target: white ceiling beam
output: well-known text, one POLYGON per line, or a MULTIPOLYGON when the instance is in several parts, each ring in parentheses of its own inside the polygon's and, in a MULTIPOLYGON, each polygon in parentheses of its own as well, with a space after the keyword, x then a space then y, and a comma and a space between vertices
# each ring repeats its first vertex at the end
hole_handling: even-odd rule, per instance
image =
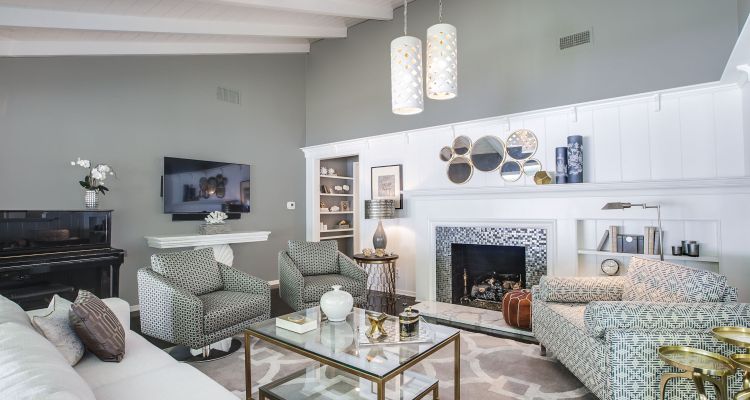
POLYGON ((244 36, 259 36, 310 38, 339 38, 346 37, 347 28, 342 21, 324 25, 278 24, 259 22, 239 22, 148 17, 57 11, 0 6, 0 26, 11 27, 42 28, 105 31, 195 34, 244 36))
POLYGON ((0 56, 11 57, 84 55, 167 55, 190 54, 263 54, 286 53, 309 53, 309 43, 304 40, 298 40, 285 43, 272 42, 266 43, 259 42, 251 43, 163 42, 108 41, 0 41, 0 56))
POLYGON ((208 3, 259 8, 271 10, 331 16, 353 18, 384 20, 389 20, 393 18, 393 8, 388 4, 373 4, 354 2, 347 0, 200 0, 208 3))

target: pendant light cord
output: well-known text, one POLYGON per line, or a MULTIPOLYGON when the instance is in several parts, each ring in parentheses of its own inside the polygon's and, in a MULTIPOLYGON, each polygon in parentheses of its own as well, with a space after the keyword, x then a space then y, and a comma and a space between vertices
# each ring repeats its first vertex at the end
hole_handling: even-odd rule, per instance
POLYGON ((407 36, 407 28, 408 18, 407 20, 408 12, 408 0, 404 0, 404 36, 407 36))
POLYGON ((443 4, 442 0, 439 0, 439 23, 442 23, 443 15, 443 4))

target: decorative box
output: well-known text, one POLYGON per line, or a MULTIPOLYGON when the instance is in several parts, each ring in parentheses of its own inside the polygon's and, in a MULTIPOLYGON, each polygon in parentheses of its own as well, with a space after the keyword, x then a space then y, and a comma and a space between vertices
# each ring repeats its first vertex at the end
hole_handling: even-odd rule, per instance
POLYGON ((230 227, 226 224, 203 224, 199 226, 199 233, 203 235, 224 234, 231 233, 230 227))

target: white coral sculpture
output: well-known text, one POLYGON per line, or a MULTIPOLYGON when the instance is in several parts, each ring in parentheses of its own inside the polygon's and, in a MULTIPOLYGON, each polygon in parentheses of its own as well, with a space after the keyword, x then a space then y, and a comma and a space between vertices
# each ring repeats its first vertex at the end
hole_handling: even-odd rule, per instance
POLYGON ((205 219, 206 223, 211 224, 223 224, 224 222, 228 217, 226 213, 218 211, 212 211, 205 219))

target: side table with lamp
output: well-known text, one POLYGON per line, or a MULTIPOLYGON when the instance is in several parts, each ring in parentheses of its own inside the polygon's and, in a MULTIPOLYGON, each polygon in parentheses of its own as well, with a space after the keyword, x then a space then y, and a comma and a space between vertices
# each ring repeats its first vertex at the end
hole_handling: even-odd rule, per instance
POLYGON ((394 200, 375 199, 365 201, 365 219, 378 219, 378 225, 373 237, 374 252, 364 252, 353 256, 354 260, 367 271, 370 276, 368 283, 368 304, 371 299, 371 291, 376 290, 386 293, 384 305, 388 312, 394 313, 396 305, 396 261, 399 255, 386 253, 387 239, 385 231, 382 225, 382 219, 395 219, 395 209, 394 200))

